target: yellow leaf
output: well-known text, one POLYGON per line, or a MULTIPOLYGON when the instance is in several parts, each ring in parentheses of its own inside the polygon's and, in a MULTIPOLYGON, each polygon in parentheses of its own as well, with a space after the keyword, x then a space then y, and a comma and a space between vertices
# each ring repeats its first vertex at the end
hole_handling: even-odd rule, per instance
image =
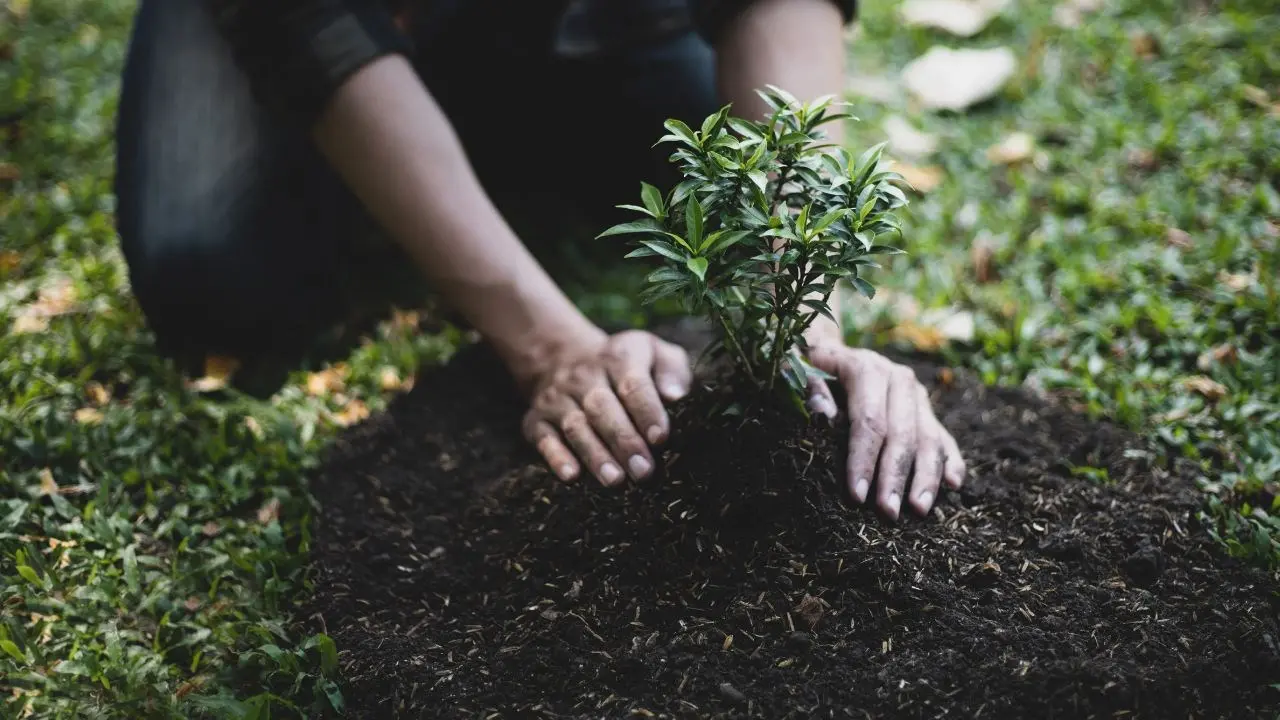
POLYGON ((99 406, 107 404, 111 399, 111 392, 104 387, 101 383, 94 381, 90 381, 86 386, 86 393, 91 402, 99 406))
POLYGON ((260 524, 266 525, 278 519, 281 504, 277 498, 271 498, 257 511, 257 519, 260 524))
POLYGON ((18 252, 11 250, 0 251, 0 273, 7 273, 16 269, 20 264, 21 260, 21 256, 18 252))
POLYGON ((1007 136, 999 143, 988 148, 987 153, 988 160, 993 163, 1009 165, 1022 162, 1031 158, 1035 148, 1035 141, 1033 136, 1025 132, 1016 132, 1007 136))
POLYGON ((51 471, 49 468, 44 468, 39 472, 40 485, 39 496, 45 496, 57 494, 59 489, 51 471))
POLYGON ((79 423, 84 424, 99 424, 103 419, 103 415, 101 411, 95 408, 89 407, 85 407, 77 410, 74 415, 75 420, 79 423))
POLYGON ((1217 277, 1218 281, 1234 292, 1242 292, 1255 284, 1258 280, 1257 269, 1255 266, 1249 273, 1229 273, 1225 271, 1220 271, 1217 277))
POLYGON ((921 167, 903 163, 894 164, 892 169, 902 175, 912 188, 920 193, 928 193, 940 185, 944 177, 943 169, 936 166, 925 166, 921 167))
POLYGON ((202 377, 187 383, 188 388, 200 393, 214 392, 225 388, 233 374, 238 368, 240 364, 237 359, 223 356, 210 355, 206 357, 204 373, 202 377))
POLYGON ((360 399, 352 399, 340 412, 332 414, 332 418, 335 423, 342 427, 348 427, 369 417, 370 412, 367 406, 360 399))
POLYGON ((1234 364, 1238 358, 1238 353, 1236 347, 1230 344, 1221 344, 1201 354, 1197 359, 1197 367, 1202 371, 1209 371, 1215 363, 1227 365, 1234 364))
POLYGON ((253 416, 246 416, 243 422, 245 426, 258 440, 262 440, 265 436, 265 433, 259 422, 253 416))
POLYGON ((306 381, 306 392, 312 396, 320 396, 343 391, 345 387, 345 378, 349 372, 349 368, 344 364, 340 363, 323 370, 309 374, 306 381))
POLYGON ((43 332, 49 328, 49 321, 47 317, 36 315, 23 313, 21 308, 16 314, 11 331, 14 334, 23 334, 43 332))
POLYGON ((933 352, 938 350, 946 344, 946 339, 938 328, 918 325, 912 322, 904 322, 895 326, 890 333, 892 340, 900 342, 906 342, 918 350, 925 352, 933 352))
POLYGON ((8 4, 10 13, 18 20, 22 20, 27 17, 30 6, 30 0, 9 0, 8 4))
POLYGON ((1258 107, 1264 109, 1270 109, 1270 100, 1269 95, 1266 90, 1253 85, 1245 84, 1241 88, 1243 94, 1246 100, 1258 107))

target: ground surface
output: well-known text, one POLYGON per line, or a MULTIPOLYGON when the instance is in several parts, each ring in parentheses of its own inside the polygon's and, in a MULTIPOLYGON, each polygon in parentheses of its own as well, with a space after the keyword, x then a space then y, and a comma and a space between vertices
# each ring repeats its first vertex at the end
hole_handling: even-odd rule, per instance
MULTIPOLYGON (((852 98, 863 122, 850 127, 850 141, 860 147, 886 138, 885 121, 895 114, 939 138, 937 153, 910 162, 939 173, 937 186, 911 198, 904 257, 874 279, 884 294, 858 314, 855 341, 937 349, 947 363, 972 369, 989 385, 1040 387, 1158 442, 1152 450, 1195 461, 1214 526, 1232 552, 1261 566, 1280 567, 1273 478, 1280 469, 1280 304, 1276 283, 1280 161, 1280 19, 1273 0, 1106 0, 1075 29, 1054 25, 1055 4, 1016 0, 979 35, 965 39, 903 24, 896 1, 862 3, 862 31, 851 43, 852 98), (896 72, 935 44, 962 47, 1009 46, 1019 60, 1015 76, 997 98, 962 113, 924 111, 902 91, 896 72), (928 310, 974 320, 963 342, 939 335, 924 316, 879 318, 905 296, 928 310), (1009 165, 991 160, 986 150, 1018 130, 1034 138, 1034 158, 1009 165)), ((291 610, 304 594, 310 503, 304 477, 337 431, 360 420, 410 384, 419 365, 447 356, 453 337, 424 333, 408 314, 393 317, 337 363, 309 365, 265 402, 190 384, 160 357, 132 298, 114 229, 112 142, 119 77, 135 0, 0 0, 0 716, 27 718, 166 718, 293 716, 341 702, 328 638, 301 631, 291 610)), ((634 278, 591 272, 572 292, 593 316, 632 321, 634 278)), ((1081 464, 1079 477, 1102 477, 1100 469, 1081 464)))
POLYGON ((1193 519, 1202 500, 1187 476, 1129 456, 1137 439, 1014 391, 985 389, 964 376, 940 386, 934 364, 914 367, 969 458, 970 482, 959 492, 948 493, 931 518, 890 527, 864 509, 842 506, 834 471, 843 465, 842 431, 801 427, 780 413, 697 421, 705 402, 691 401, 677 411, 675 440, 665 453, 664 477, 623 493, 589 484, 564 485, 539 468, 518 437, 519 405, 495 390, 498 366, 470 348, 378 418, 344 437, 313 489, 325 510, 313 530, 318 590, 305 612, 339 643, 350 709, 356 717, 625 716, 860 717, 1010 717, 1255 717, 1280 708, 1280 692, 1267 687, 1280 671, 1275 584, 1266 574, 1225 558, 1193 519), (1109 485, 1070 472, 1076 464, 1107 469, 1109 485))

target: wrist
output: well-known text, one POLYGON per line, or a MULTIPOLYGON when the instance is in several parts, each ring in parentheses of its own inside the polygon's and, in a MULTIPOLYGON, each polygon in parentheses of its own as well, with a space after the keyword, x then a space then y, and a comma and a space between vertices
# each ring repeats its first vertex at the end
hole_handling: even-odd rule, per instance
POLYGON ((591 352, 600 347, 607 341, 609 335, 581 315, 576 313, 569 317, 558 317, 535 323, 519 337, 505 342, 494 342, 518 388, 526 394, 567 358, 577 354, 591 352))

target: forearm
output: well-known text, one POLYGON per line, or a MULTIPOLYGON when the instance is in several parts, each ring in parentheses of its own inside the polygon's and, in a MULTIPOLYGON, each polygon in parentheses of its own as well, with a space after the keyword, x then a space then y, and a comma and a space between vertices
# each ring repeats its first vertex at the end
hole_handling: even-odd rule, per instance
MULTIPOLYGON (((734 114, 745 117, 766 117, 771 110, 755 91, 774 84, 794 95, 800 102, 809 102, 826 95, 841 96, 844 85, 845 57, 842 14, 830 0, 756 0, 727 28, 717 48, 720 92, 733 105, 734 114)), ((811 340, 841 337, 840 327, 820 316, 806 334, 811 340)), ((844 140, 843 129, 837 121, 823 126, 830 142, 839 143, 844 140)), ((839 304, 843 292, 838 287, 831 299, 833 314, 840 318, 839 304)))
POLYGON ((379 223, 403 245, 441 295, 497 349, 522 384, 543 368, 548 359, 565 347, 603 337, 603 333, 585 318, 548 276, 502 218, 482 188, 449 121, 402 56, 386 56, 364 67, 340 88, 316 125, 314 135, 319 147, 379 223))

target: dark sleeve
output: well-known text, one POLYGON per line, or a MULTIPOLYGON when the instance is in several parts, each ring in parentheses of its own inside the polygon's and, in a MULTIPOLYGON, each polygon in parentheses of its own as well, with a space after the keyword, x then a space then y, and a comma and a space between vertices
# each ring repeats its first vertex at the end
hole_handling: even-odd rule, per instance
POLYGON ((376 0, 204 0, 211 9, 217 27, 229 43, 237 63, 245 70, 257 101, 286 121, 309 129, 324 109, 331 96, 347 78, 368 63, 382 56, 410 51, 407 40, 396 27, 390 13, 376 0))
MULTIPOLYGON (((738 14, 751 4, 754 0, 689 0, 690 9, 695 26, 704 39, 714 46, 724 30, 738 14)), ((856 16, 857 0, 831 0, 841 11, 845 24, 851 23, 856 16)))

